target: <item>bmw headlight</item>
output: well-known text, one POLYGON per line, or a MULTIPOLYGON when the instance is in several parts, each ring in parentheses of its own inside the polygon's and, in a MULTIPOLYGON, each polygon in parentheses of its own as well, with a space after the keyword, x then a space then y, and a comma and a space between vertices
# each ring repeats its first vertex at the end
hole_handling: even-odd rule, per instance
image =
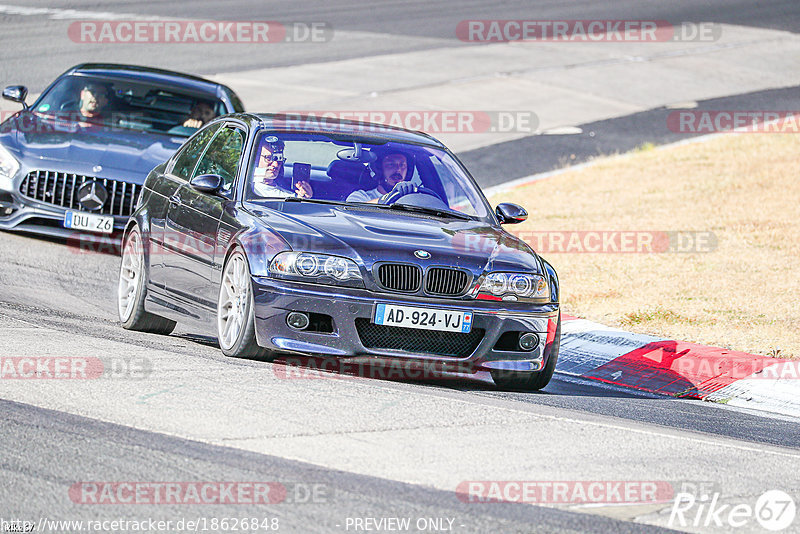
POLYGON ((507 300, 527 299, 542 302, 547 302, 551 299, 547 281, 544 276, 531 274, 494 272, 489 274, 485 277, 479 292, 486 294, 490 294, 498 299, 507 300))
POLYGON ((5 178, 10 179, 15 175, 19 168, 19 163, 15 157, 0 143, 0 178, 5 178))
POLYGON ((352 260, 342 257, 315 253, 290 251, 277 254, 271 262, 269 268, 270 274, 282 278, 325 284, 338 284, 359 287, 363 287, 363 280, 357 264, 352 260))

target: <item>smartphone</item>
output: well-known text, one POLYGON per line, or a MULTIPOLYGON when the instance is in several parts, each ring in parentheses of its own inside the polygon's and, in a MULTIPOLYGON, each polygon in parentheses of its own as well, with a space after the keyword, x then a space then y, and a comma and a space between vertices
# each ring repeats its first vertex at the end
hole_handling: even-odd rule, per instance
POLYGON ((297 183, 301 181, 305 181, 310 183, 311 169, 311 164, 305 163, 294 163, 292 171, 292 182, 291 187, 292 191, 295 191, 297 183))

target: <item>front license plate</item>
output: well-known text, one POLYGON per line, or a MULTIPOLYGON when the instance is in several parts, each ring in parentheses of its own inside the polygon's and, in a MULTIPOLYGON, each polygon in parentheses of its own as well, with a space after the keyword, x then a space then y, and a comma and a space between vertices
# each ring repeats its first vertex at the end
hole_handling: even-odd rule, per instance
POLYGON ((109 234, 113 232, 114 220, 113 216, 103 216, 89 213, 73 211, 67 211, 65 214, 64 224, 65 228, 101 233, 107 233, 109 234))
POLYGON ((465 312, 384 304, 377 304, 374 319, 374 324, 443 331, 469 333, 471 329, 473 316, 472 312, 465 312))

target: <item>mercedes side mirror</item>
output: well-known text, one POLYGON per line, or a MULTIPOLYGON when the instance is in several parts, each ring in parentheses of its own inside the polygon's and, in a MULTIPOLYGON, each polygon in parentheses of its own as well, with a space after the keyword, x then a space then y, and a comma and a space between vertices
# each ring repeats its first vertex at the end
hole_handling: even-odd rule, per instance
POLYGON ((501 203, 496 208, 496 214, 501 224, 517 224, 523 222, 527 219, 528 215, 527 211, 519 205, 511 203, 501 203))
POLYGON ((28 93, 27 87, 20 85, 16 86, 7 86, 3 91, 2 95, 4 99, 16 102, 22 104, 23 108, 27 110, 28 106, 25 101, 28 93))

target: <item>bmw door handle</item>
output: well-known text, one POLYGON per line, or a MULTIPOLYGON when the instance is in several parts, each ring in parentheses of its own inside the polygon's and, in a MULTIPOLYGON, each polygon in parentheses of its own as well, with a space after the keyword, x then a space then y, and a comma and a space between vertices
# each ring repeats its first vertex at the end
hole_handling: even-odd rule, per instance
POLYGON ((171 207, 176 208, 181 206, 182 202, 181 197, 177 194, 175 194, 169 198, 169 203, 171 207))

